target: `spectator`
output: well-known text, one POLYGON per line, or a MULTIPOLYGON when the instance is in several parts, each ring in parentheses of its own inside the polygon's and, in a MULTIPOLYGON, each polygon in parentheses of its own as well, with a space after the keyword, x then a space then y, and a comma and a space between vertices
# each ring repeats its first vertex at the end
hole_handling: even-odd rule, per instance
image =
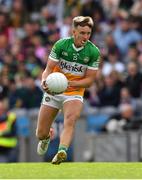
POLYGON ((70 16, 67 16, 64 20, 60 27, 60 34, 61 38, 63 38, 67 37, 71 35, 71 22, 72 20, 70 16))
POLYGON ((2 72, 0 74, 0 100, 5 99, 6 99, 9 91, 9 86, 8 88, 9 83, 8 76, 8 69, 6 65, 5 66, 4 68, 3 66, 2 72))
POLYGON ((117 10, 118 12, 119 0, 114 0, 116 1, 112 0, 109 0, 105 1, 107 0, 102 0, 102 5, 104 9, 105 15, 108 17, 106 18, 110 18, 116 16, 117 10))
POLYGON ((121 86, 118 85, 118 79, 112 78, 114 77, 110 74, 106 76, 105 76, 104 80, 104 84, 103 88, 100 89, 97 94, 98 94, 99 99, 100 103, 101 108, 102 107, 111 106, 117 107, 119 105, 120 101, 120 92, 121 86))
POLYGON ((25 54, 27 52, 27 48, 31 47, 32 45, 32 39, 34 36, 36 32, 35 28, 33 27, 35 27, 33 22, 26 22, 23 26, 24 34, 25 32, 25 37, 23 38, 22 45, 25 51, 25 54))
POLYGON ((27 71, 31 73, 33 77, 39 76, 38 75, 38 74, 43 63, 43 61, 42 63, 38 57, 36 57, 36 53, 37 51, 35 50, 40 50, 40 46, 39 49, 37 48, 37 49, 36 48, 37 47, 30 47, 27 49, 27 53, 24 66, 27 71))
MULTIPOLYGON (((34 45, 33 49, 35 57, 39 59, 41 63, 41 64, 45 65, 46 63, 45 61, 44 63, 44 59, 45 57, 47 52, 45 51, 47 51, 45 47, 44 45, 43 47, 42 39, 38 36, 34 36, 32 39, 33 47, 34 45)), ((35 64, 36 66, 36 63, 35 64)))
POLYGON ((11 10, 10 13, 10 22, 11 26, 15 28, 19 28, 23 26, 24 22, 28 20, 28 13, 26 13, 26 10, 23 2, 25 1, 22 0, 14 0, 12 4, 11 10))
POLYGON ((115 43, 114 39, 111 33, 107 33, 109 34, 106 34, 105 39, 105 48, 103 49, 103 53, 102 51, 104 57, 107 58, 108 53, 112 51, 116 52, 119 56, 120 53, 119 50, 115 43))
POLYGON ((133 0, 120 0, 119 3, 119 7, 120 9, 129 10, 129 8, 131 8, 134 2, 133 0))
POLYGON ((15 113, 11 112, 8 112, 8 111, 5 106, 5 102, 4 101, 0 101, 0 162, 17 162, 18 160, 18 149, 17 151, 18 143, 17 135, 16 124, 16 117, 15 113))
POLYGON ((57 25, 56 22, 56 18, 53 16, 49 17, 49 18, 47 22, 47 31, 45 32, 46 42, 48 44, 54 44, 58 39, 59 41, 60 35, 60 30, 57 25))
POLYGON ((25 82, 25 87, 27 90, 27 101, 26 108, 30 109, 32 108, 36 108, 40 107, 41 102, 43 94, 42 90, 35 84, 35 80, 34 79, 31 75, 30 73, 26 75, 25 82))
POLYGON ((8 21, 7 22, 8 18, 7 20, 7 14, 3 13, 0 12, 0 36, 3 35, 9 40, 10 36, 10 28, 7 23, 8 21))
POLYGON ((0 10, 3 10, 5 12, 9 12, 9 11, 11 8, 13 1, 14 0, 1 0, 0 3, 0 10))
POLYGON ((97 94, 97 88, 95 82, 94 85, 87 90, 89 91, 86 91, 85 96, 86 99, 87 97, 87 102, 88 100, 90 106, 94 107, 98 107, 100 104, 99 98, 97 94))
POLYGON ((141 16, 142 14, 141 10, 142 8, 142 1, 141 0, 137 0, 133 5, 130 10, 130 13, 135 16, 141 16))
POLYGON ((11 79, 9 83, 9 92, 8 96, 9 104, 9 108, 12 109, 16 108, 18 104, 18 108, 19 107, 18 103, 19 105, 18 101, 19 103, 18 98, 18 96, 16 83, 14 79, 11 79))
POLYGON ((90 0, 88 1, 87 1, 82 5, 81 14, 85 16, 89 16, 93 17, 94 15, 94 20, 98 19, 96 18, 99 17, 98 21, 99 20, 102 19, 102 18, 104 14, 103 9, 100 2, 98 1, 90 0))
POLYGON ((7 77, 9 79, 13 79, 15 75, 15 73, 17 69, 17 63, 18 62, 14 61, 14 59, 11 53, 10 52, 6 52, 3 57, 2 59, 4 66, 6 65, 8 69, 8 70, 7 74, 8 72, 7 77))
POLYGON ((132 97, 136 98, 140 98, 141 94, 142 86, 142 75, 139 71, 137 64, 133 62, 129 62, 127 67, 128 73, 128 74, 125 80, 126 85, 128 88, 132 96, 132 97))
POLYGON ((65 3, 65 7, 66 7, 64 11, 64 16, 66 17, 67 16, 71 16, 73 9, 77 10, 79 14, 80 12, 81 8, 80 10, 81 7, 80 2, 75 0, 66 0, 65 3))
POLYGON ((130 24, 130 20, 128 18, 124 18, 120 20, 120 22, 114 31, 113 34, 115 41, 115 42, 119 49, 121 54, 124 55, 126 55, 128 50, 128 48, 132 42, 133 43, 140 41, 142 38, 141 34, 135 30, 131 28, 130 24))
POLYGON ((129 89, 127 87, 123 87, 120 92, 120 105, 125 104, 129 104, 134 108, 132 109, 136 110, 136 103, 135 99, 131 96, 129 89))
POLYGON ((138 57, 138 63, 140 72, 142 73, 142 53, 140 53, 138 57))
POLYGON ((134 44, 130 45, 130 47, 128 48, 128 52, 124 59, 124 62, 127 66, 128 63, 132 61, 136 63, 138 63, 138 58, 139 52, 137 48, 136 49, 136 44, 134 44))
POLYGON ((123 63, 119 61, 119 57, 117 51, 113 50, 110 50, 110 52, 108 52, 108 58, 107 60, 109 61, 105 62, 104 62, 102 70, 102 74, 105 76, 106 76, 112 72, 110 71, 116 71, 120 73, 123 73, 125 69, 124 63, 123 63))
POLYGON ((9 97, 10 99, 9 98, 10 103, 11 101, 13 102, 12 104, 12 108, 27 108, 28 101, 29 99, 28 95, 28 91, 26 87, 25 86, 26 81, 25 80, 25 75, 17 73, 13 82, 11 80, 10 85, 10 89, 12 89, 12 91, 10 90, 9 97), (16 85, 16 90, 14 85, 13 83, 14 81, 16 85), (15 100, 12 100, 13 98, 15 100))
POLYGON ((120 113, 117 114, 112 116, 106 125, 105 128, 107 132, 113 132, 122 133, 125 129, 128 124, 132 122, 130 121, 133 121, 134 116, 134 112, 133 107, 129 104, 124 104, 120 106, 120 113))

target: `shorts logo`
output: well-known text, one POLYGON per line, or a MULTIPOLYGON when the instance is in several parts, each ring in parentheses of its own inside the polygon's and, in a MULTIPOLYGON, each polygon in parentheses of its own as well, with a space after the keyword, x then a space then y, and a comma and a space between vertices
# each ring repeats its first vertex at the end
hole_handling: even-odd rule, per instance
POLYGON ((45 101, 48 102, 50 101, 50 97, 48 95, 46 98, 45 96, 45 101))

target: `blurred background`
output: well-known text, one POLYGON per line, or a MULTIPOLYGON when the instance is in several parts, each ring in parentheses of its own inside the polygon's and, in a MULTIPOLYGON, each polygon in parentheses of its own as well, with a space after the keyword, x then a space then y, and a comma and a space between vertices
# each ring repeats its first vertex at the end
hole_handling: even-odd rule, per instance
POLYGON ((101 54, 101 65, 96 80, 91 88, 87 89, 85 94, 84 109, 77 123, 75 132, 74 139, 68 153, 68 161, 96 162, 103 161, 142 161, 142 0, 46 0, 0 0, 0 162, 35 162, 50 161, 56 152, 59 140, 59 135, 63 126, 63 116, 60 112, 53 126, 55 130, 55 136, 51 143, 47 154, 43 157, 38 156, 36 152, 37 142, 35 134, 38 112, 43 93, 40 86, 41 75, 45 67, 51 47, 57 40, 71 35, 71 28, 72 18, 79 15, 87 16, 91 16, 95 23, 91 39, 94 44, 100 48, 101 54))

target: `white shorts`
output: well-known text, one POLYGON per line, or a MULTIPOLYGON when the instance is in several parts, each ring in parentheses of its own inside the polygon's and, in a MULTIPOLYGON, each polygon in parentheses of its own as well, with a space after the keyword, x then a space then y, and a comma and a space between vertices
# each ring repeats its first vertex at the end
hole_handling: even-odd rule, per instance
POLYGON ((42 102, 43 105, 47 105, 58 109, 61 109, 64 103, 68 101, 77 100, 81 101, 83 104, 83 97, 79 95, 75 95, 69 96, 63 94, 57 95, 55 95, 53 96, 47 93, 44 93, 43 97, 42 102))

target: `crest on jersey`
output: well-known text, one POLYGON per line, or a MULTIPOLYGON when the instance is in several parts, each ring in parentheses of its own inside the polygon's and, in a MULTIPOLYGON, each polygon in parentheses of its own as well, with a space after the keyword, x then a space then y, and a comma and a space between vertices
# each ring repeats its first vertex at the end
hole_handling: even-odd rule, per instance
POLYGON ((88 63, 89 61, 89 57, 86 57, 83 59, 84 63, 88 63))

